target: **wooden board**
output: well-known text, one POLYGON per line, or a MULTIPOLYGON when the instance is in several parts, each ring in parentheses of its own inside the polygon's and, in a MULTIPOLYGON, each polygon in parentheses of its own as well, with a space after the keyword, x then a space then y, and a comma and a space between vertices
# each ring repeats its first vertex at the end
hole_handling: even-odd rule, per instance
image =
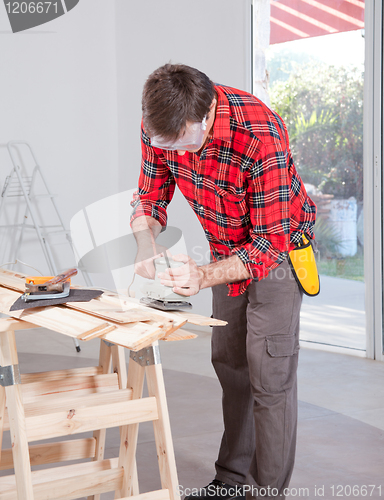
MULTIPOLYGON (((9 311, 10 307, 17 297, 18 293, 12 290, 2 288, 0 295, 0 311, 13 317, 24 320, 35 325, 53 330, 68 336, 74 337, 94 331, 98 328, 99 337, 111 342, 133 350, 138 350, 147 345, 164 336, 170 328, 170 319, 164 318, 163 323, 140 322, 125 324, 119 324, 108 322, 99 318, 62 306, 52 306, 21 311, 9 311)), ((180 326, 186 322, 179 319, 180 326)))
POLYGON ((139 321, 147 321, 152 319, 152 315, 147 311, 142 308, 134 307, 127 307, 123 308, 118 304, 114 304, 103 299, 103 295, 88 302, 68 302, 64 306, 74 309, 102 318, 123 324, 132 323, 139 321))
MULTIPOLYGON (((29 451, 31 466, 43 464, 48 464, 94 457, 95 453, 96 442, 95 438, 84 438, 74 440, 62 441, 53 443, 33 445, 29 446, 29 451)), ((13 468, 13 464, 12 449, 7 449, 2 451, 2 456, 0 464, 0 470, 5 470, 13 468)))
POLYGON ((29 442, 81 433, 100 429, 104 429, 126 425, 130 425, 135 423, 156 420, 158 416, 157 402, 154 396, 142 399, 121 401, 92 406, 92 404, 86 406, 82 403, 77 407, 75 402, 64 410, 53 411, 43 415, 31 416, 26 417, 26 431, 29 442))
MULTIPOLYGON (((95 316, 111 320, 118 323, 129 323, 139 321, 144 321, 152 319, 151 315, 146 312, 144 308, 136 308, 133 303, 130 306, 122 308, 119 301, 104 300, 103 295, 88 302, 65 303, 67 307, 86 312, 95 316)), ((15 273, 5 270, 0 270, 0 284, 6 287, 19 292, 24 293, 25 287, 25 276, 19 273, 15 273)), ((76 289, 81 287, 72 287, 76 289)))
MULTIPOLYGON (((69 465, 32 472, 32 480, 33 484, 34 500, 44 500, 48 498, 54 498, 57 500, 64 500, 83 497, 97 492, 101 493, 114 490, 120 487, 123 480, 124 470, 117 468, 117 459, 107 459, 107 460, 88 462, 80 464, 69 465)), ((0 500, 15 500, 16 496, 15 479, 15 475, 0 477, 0 500)))
POLYGON ((194 339, 198 337, 198 335, 188 331, 181 328, 180 328, 166 337, 161 339, 161 340, 166 341, 178 341, 183 340, 194 339))
MULTIPOLYGON (((156 310, 140 303, 139 299, 130 298, 111 291, 106 291, 102 296, 89 302, 81 303, 67 303, 65 306, 117 322, 131 322, 129 314, 135 314, 139 318, 141 315, 149 320, 156 320, 159 316, 171 318, 174 320, 182 318, 195 325, 204 326, 222 326, 227 325, 225 321, 215 319, 200 315, 187 311, 172 311, 168 312, 164 311, 156 310)), ((21 274, 6 270, 0 270, 0 285, 22 292, 24 291, 25 276, 21 274)), ((138 321, 146 321, 146 319, 135 319, 138 321)))
POLYGON ((138 350, 160 339, 170 338, 170 340, 194 338, 194 335, 172 335, 180 328, 188 322, 195 325, 204 326, 225 325, 225 322, 188 312, 172 312, 157 310, 141 304, 139 300, 126 297, 113 292, 106 292, 100 297, 89 302, 75 303, 16 311, 9 311, 10 307, 24 290, 25 282, 25 275, 5 270, 0 270, 0 311, 24 322, 28 323, 28 327, 35 325, 49 329, 85 341, 98 337, 118 345, 134 350, 138 350))
POLYGON ((201 326, 225 326, 228 322, 221 320, 212 318, 200 315, 186 311, 178 311, 172 313, 177 317, 185 319, 190 323, 194 325, 201 326))

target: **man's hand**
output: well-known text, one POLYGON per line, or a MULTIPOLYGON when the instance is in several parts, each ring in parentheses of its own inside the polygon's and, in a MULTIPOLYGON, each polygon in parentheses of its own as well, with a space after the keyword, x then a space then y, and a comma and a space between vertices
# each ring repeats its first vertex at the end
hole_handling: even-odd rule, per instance
POLYGON ((185 264, 177 268, 167 269, 164 273, 160 273, 159 276, 161 279, 161 284, 172 287, 172 291, 184 296, 191 296, 198 293, 202 286, 204 273, 201 268, 197 266, 196 262, 188 256, 183 254, 179 254, 171 258, 176 261, 182 262, 185 264))
POLYGON ((135 261, 134 273, 148 279, 155 279, 155 269, 154 260, 164 255, 165 251, 169 258, 173 258, 167 248, 156 244, 156 250, 157 254, 153 256, 154 252, 153 249, 146 246, 139 246, 135 261))
POLYGON ((186 264, 178 268, 167 269, 167 271, 159 274, 162 284, 172 287, 174 292, 186 296, 196 295, 202 289, 225 283, 229 283, 251 278, 250 274, 238 256, 234 255, 223 260, 198 267, 195 261, 186 255, 180 254, 173 257, 173 259, 186 264))
POLYGON ((133 220, 131 225, 138 247, 137 254, 135 260, 135 265, 134 269, 135 273, 145 278, 154 279, 155 275, 154 259, 160 257, 167 249, 159 245, 156 245, 155 240, 160 232, 162 227, 158 221, 152 217, 148 216, 140 216, 133 220))

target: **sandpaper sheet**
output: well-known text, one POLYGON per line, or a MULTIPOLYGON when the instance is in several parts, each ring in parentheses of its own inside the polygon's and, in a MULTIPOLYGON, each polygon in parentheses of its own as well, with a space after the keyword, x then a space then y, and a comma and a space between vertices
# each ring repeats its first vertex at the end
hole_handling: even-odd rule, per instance
POLYGON ((45 299, 39 300, 34 300, 26 302, 19 297, 11 307, 10 310, 11 311, 41 307, 53 306, 54 305, 63 304, 69 302, 88 302, 93 299, 101 295, 104 292, 100 290, 72 289, 71 288, 69 296, 60 298, 45 299))

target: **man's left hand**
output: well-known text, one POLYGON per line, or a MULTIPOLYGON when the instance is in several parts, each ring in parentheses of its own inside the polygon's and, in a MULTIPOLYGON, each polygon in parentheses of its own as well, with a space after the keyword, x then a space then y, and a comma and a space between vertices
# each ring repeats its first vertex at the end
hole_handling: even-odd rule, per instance
POLYGON ((199 267, 193 259, 186 255, 182 254, 179 254, 172 257, 175 261, 184 262, 184 265, 177 268, 166 269, 165 273, 158 273, 161 280, 161 284, 172 287, 172 291, 184 296, 189 296, 197 294, 201 288, 203 280, 204 274, 203 270, 199 267))

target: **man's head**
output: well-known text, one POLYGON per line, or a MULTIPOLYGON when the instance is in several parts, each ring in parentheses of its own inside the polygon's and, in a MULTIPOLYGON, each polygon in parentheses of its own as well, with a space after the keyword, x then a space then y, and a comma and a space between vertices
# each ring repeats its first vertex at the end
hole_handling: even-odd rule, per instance
POLYGON ((142 99, 143 121, 145 129, 150 137, 158 136, 167 141, 172 142, 178 140, 183 133, 193 124, 201 124, 205 131, 203 120, 209 115, 215 95, 214 85, 205 74, 194 68, 184 65, 178 65, 166 64, 153 72, 148 78, 144 86, 142 99))

